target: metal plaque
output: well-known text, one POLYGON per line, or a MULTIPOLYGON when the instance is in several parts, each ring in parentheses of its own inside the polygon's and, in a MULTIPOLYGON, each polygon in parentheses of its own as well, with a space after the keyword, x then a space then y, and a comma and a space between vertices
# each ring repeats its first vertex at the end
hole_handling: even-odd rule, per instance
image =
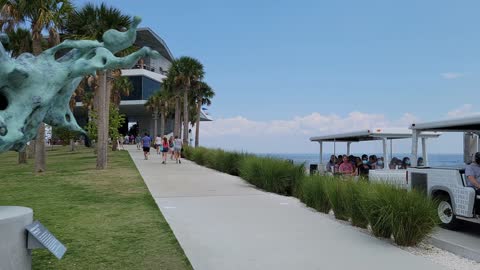
POLYGON ((56 239, 56 237, 52 234, 38 221, 34 221, 33 223, 26 226, 26 230, 29 232, 28 239, 28 248, 31 249, 42 247, 48 249, 53 255, 59 259, 63 257, 67 249, 60 241, 56 239))

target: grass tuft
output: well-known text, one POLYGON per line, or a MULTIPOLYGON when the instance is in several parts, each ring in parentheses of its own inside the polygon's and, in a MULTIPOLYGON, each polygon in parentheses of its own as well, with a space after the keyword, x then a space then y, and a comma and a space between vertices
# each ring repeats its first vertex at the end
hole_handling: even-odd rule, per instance
POLYGON ((301 178, 304 176, 304 165, 295 165, 287 161, 277 159, 252 156, 246 156, 240 163, 240 167, 239 171, 241 177, 256 186, 267 191, 289 196, 293 195, 296 187, 301 178))
POLYGON ((336 179, 332 181, 325 181, 326 185, 326 189, 328 198, 333 210, 336 219, 348 221, 350 217, 350 203, 348 193, 348 183, 344 180, 336 179))
POLYGON ((332 178, 321 176, 314 176, 310 177, 306 177, 302 178, 298 194, 301 194, 299 198, 303 202, 309 207, 313 208, 320 212, 328 214, 332 207, 328 197, 327 190, 328 182, 333 180, 332 178))

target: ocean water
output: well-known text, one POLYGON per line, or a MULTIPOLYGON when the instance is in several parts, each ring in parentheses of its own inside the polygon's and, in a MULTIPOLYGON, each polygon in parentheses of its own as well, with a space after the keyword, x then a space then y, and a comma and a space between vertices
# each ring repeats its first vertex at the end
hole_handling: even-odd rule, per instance
MULTIPOLYGON (((429 154, 428 157, 430 166, 450 167, 461 166, 463 165, 463 154, 429 154)), ((283 159, 293 160, 294 163, 299 164, 304 163, 307 167, 311 164, 318 164, 319 160, 319 154, 280 154, 276 153, 274 154, 266 153, 256 154, 260 156, 265 156, 283 159)), ((404 157, 408 157, 411 155, 399 153, 392 156, 402 159, 404 157)), ((331 154, 324 154, 323 159, 325 164, 329 159, 331 154)), ((379 157, 383 155, 380 154, 375 154, 379 157)), ((353 154, 357 156, 362 156, 357 154, 353 154)))

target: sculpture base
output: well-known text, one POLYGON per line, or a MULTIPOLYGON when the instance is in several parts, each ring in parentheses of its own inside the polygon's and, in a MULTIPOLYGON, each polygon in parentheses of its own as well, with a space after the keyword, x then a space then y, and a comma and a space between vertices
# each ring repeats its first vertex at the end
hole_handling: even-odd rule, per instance
POLYGON ((31 252, 27 248, 27 233, 25 226, 33 222, 33 210, 27 207, 11 206, 0 206, 0 269, 5 270, 31 270, 31 252))

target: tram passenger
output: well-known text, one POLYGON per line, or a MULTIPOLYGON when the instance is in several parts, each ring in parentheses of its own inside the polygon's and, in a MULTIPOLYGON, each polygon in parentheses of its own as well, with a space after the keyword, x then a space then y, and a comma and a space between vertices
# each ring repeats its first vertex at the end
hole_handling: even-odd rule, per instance
POLYGON ((474 188, 477 195, 477 196, 480 195, 480 152, 477 152, 474 157, 475 161, 468 165, 467 166, 465 170, 465 175, 467 178, 467 186, 474 188))

